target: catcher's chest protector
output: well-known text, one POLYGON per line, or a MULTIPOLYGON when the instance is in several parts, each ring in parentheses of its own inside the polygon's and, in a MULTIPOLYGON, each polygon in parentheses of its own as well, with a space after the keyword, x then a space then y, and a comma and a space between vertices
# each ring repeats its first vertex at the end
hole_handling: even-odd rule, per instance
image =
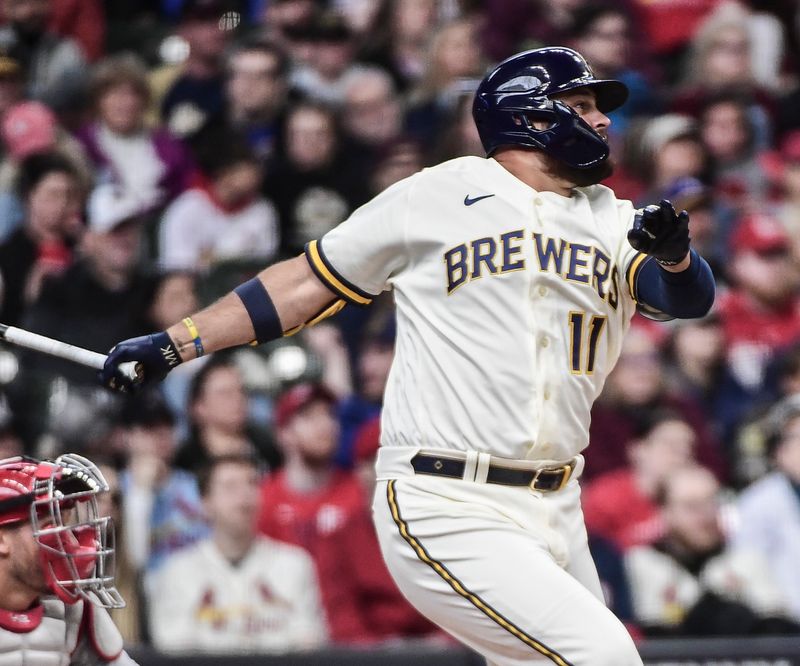
POLYGON ((69 607, 59 600, 42 600, 42 613, 18 614, 0 610, 0 666, 69 666, 71 658, 71 654, 77 645, 83 606, 82 602, 69 607))

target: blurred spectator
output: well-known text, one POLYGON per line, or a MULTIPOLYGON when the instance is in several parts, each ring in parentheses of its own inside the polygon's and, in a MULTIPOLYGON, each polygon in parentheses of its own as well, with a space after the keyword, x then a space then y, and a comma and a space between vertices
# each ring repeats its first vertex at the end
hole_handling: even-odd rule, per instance
POLYGON ((54 150, 71 161, 80 178, 81 190, 89 189, 92 171, 80 143, 69 134, 61 129, 55 116, 45 105, 35 101, 20 102, 9 109, 2 119, 2 138, 7 151, 6 158, 0 165, 0 238, 4 239, 23 222, 24 209, 21 201, 13 191, 17 179, 20 162, 30 155, 54 150))
POLYGON ((4 54, 0 55, 0 119, 2 119, 10 108, 19 102, 23 100, 22 69, 18 61, 4 54))
POLYGON ((248 457, 230 455, 210 461, 199 478, 205 511, 211 526, 211 537, 170 557, 149 582, 150 600, 150 624, 155 647, 168 652, 257 653, 310 649, 321 645, 326 639, 325 622, 319 599, 319 586, 311 557, 300 548, 256 534, 255 523, 259 508, 259 472, 257 463, 248 457))
POLYGON ((738 636, 765 633, 793 633, 799 628, 786 618, 786 602, 782 590, 778 587, 766 561, 753 551, 734 550, 727 544, 719 524, 720 488, 712 473, 700 466, 672 470, 665 482, 660 500, 666 533, 664 538, 652 546, 641 546, 630 550, 626 558, 632 589, 635 614, 646 635, 708 636, 713 635, 738 636))
POLYGON ((743 390, 739 405, 740 414, 745 414, 763 386, 767 364, 777 351, 795 341, 800 335, 800 297, 798 293, 798 272, 791 259, 791 242, 782 225, 772 218, 764 215, 753 215, 742 220, 731 238, 732 261, 730 267, 733 288, 718 298, 718 309, 723 325, 728 366, 734 379, 743 390))
POLYGON ((80 98, 86 79, 86 59, 79 45, 69 37, 62 37, 48 30, 48 22, 51 16, 52 0, 5 0, 4 9, 8 23, 0 28, 0 51, 19 62, 26 75, 27 96, 42 101, 57 111, 65 111, 72 105, 80 107, 80 98))
POLYGON ((253 426, 248 419, 248 401, 242 382, 241 372, 231 357, 219 354, 208 359, 192 380, 189 392, 188 410, 190 430, 188 438, 181 443, 173 462, 176 467, 196 473, 211 459, 226 455, 252 455, 271 470, 280 465, 281 457, 270 440, 267 433, 253 426))
POLYGON ((473 93, 466 93, 461 95, 453 110, 444 130, 428 149, 427 153, 430 157, 428 163, 437 163, 458 157, 470 155, 485 157, 485 151, 481 143, 472 114, 473 93))
POLYGON ((737 95, 743 100, 747 120, 752 128, 752 137, 755 146, 764 147, 770 139, 772 120, 776 113, 774 101, 769 92, 756 81, 753 71, 751 57, 751 37, 745 16, 720 12, 710 17, 694 37, 691 56, 687 62, 683 86, 673 98, 672 109, 697 116, 710 100, 720 95, 737 95))
POLYGON ((76 242, 80 226, 80 190, 77 172, 70 161, 55 153, 33 154, 22 161, 18 169, 16 191, 18 199, 23 203, 24 213, 23 225, 14 231, 0 247, 0 267, 4 288, 0 317, 1 322, 11 325, 18 325, 26 308, 39 297, 45 277, 63 273, 72 262, 72 246, 76 242))
POLYGON ((800 570, 797 565, 800 557, 800 394, 794 394, 775 405, 766 418, 763 425, 767 432, 767 451, 773 467, 771 472, 744 490, 739 497, 737 529, 734 535, 734 547, 757 550, 768 563, 777 583, 787 596, 791 613, 794 619, 800 621, 800 570))
POLYGON ((303 251, 305 243, 322 235, 345 219, 367 197, 360 173, 356 171, 346 149, 342 146, 333 112, 326 107, 308 102, 301 102, 291 108, 286 117, 285 126, 286 156, 265 183, 265 192, 276 204, 281 225, 281 255, 295 256, 303 251))
POLYGON ((707 168, 708 157, 705 147, 702 142, 696 122, 690 117, 678 114, 666 114, 649 119, 642 129, 639 144, 639 153, 635 171, 644 178, 645 192, 639 195, 638 201, 643 204, 651 203, 659 200, 664 192, 682 178, 702 178, 707 168))
POLYGON ((738 211, 749 212, 758 203, 766 199, 768 182, 757 160, 754 130, 748 115, 745 101, 736 95, 722 94, 709 99, 701 114, 700 127, 701 137, 709 155, 713 185, 718 197, 738 211))
POLYGON ((393 310, 389 309, 382 311, 373 308, 372 316, 367 322, 363 335, 358 341, 358 348, 356 353, 357 391, 343 400, 339 406, 338 413, 341 429, 341 438, 336 460, 339 465, 348 468, 353 465, 353 450, 356 434, 362 425, 380 413, 383 401, 383 396, 391 365, 394 358, 394 345, 396 333, 396 324, 393 310))
POLYGON ((208 532, 201 506, 195 478, 184 470, 171 470, 170 463, 176 444, 174 418, 159 394, 153 392, 141 394, 126 404, 121 420, 126 456, 125 466, 120 478, 127 558, 137 572, 143 573, 156 570, 170 554, 206 536, 208 532))
POLYGON ((642 326, 633 326, 626 337, 626 342, 616 366, 607 380, 604 392, 593 407, 590 431, 590 454, 586 458, 585 480, 604 472, 622 468, 627 464, 624 443, 635 439, 636 424, 650 412, 665 409, 674 411, 689 424, 697 437, 695 452, 698 461, 709 467, 720 477, 726 476, 720 446, 712 431, 701 405, 683 390, 674 393, 669 391, 665 379, 658 341, 642 326))
POLYGON ((140 200, 154 209, 166 204, 186 188, 193 169, 188 153, 181 143, 164 130, 150 130, 145 127, 144 116, 150 97, 146 68, 135 55, 123 54, 105 59, 96 66, 92 74, 91 92, 96 120, 82 128, 78 136, 98 173, 135 193, 140 200))
MULTIPOLYGON (((320 4, 317 0, 274 0, 267 3, 261 18, 262 29, 265 38, 290 50, 296 34, 302 34, 315 18, 320 4)), ((299 62, 306 62, 305 58, 300 58, 299 62)))
POLYGON ((231 142, 210 142, 204 148, 205 156, 197 155, 202 172, 195 175, 193 186, 175 199, 165 211, 160 228, 159 259, 161 266, 168 270, 207 271, 216 264, 226 261, 257 259, 267 264, 277 253, 279 240, 277 215, 271 203, 259 195, 262 181, 262 165, 245 143, 235 140, 231 142))
POLYGON ((86 57, 91 63, 101 57, 105 48, 106 23, 102 0, 52 0, 52 9, 49 26, 52 31, 62 36, 74 39, 86 57))
POLYGON ((343 95, 343 85, 353 68, 354 45, 352 33, 342 17, 335 12, 326 12, 318 15, 306 29, 306 34, 301 37, 310 45, 309 62, 301 63, 292 73, 290 80, 293 88, 312 100, 338 106, 342 103, 343 95))
POLYGON ((178 137, 190 136, 200 129, 209 118, 221 113, 224 105, 224 54, 231 32, 220 29, 220 20, 226 9, 225 0, 193 0, 185 3, 177 33, 184 39, 188 48, 186 59, 178 66, 165 66, 153 72, 149 78, 156 95, 161 119, 167 128, 178 137))
POLYGON ((570 41, 576 50, 587 59, 598 79, 616 79, 625 83, 629 91, 629 97, 622 107, 608 114, 611 121, 609 130, 612 135, 624 136, 631 119, 640 116, 651 116, 657 114, 660 105, 653 87, 641 72, 634 68, 642 66, 642 59, 632 52, 631 33, 634 29, 630 15, 622 6, 589 4, 577 9, 573 16, 570 41))
POLYGON ((800 129, 786 135, 780 145, 780 151, 773 158, 773 162, 767 166, 773 171, 773 177, 777 181, 779 190, 779 197, 775 210, 775 215, 785 227, 792 240, 794 257, 796 261, 800 261, 800 129))
MULTIPOLYGON (((87 209, 88 227, 82 238, 80 259, 62 274, 45 282, 38 300, 34 302, 24 319, 25 326, 36 332, 105 354, 119 339, 145 334, 148 330, 145 320, 150 292, 148 281, 138 267, 141 243, 143 204, 135 195, 111 184, 97 186, 91 195, 87 209)), ((95 385, 94 373, 86 368, 64 361, 38 355, 31 357, 31 365, 68 378, 78 383, 95 385)))
POLYGON ((381 148, 400 135, 403 121, 401 105, 391 78, 385 71, 375 67, 366 67, 353 70, 344 84, 344 106, 342 110, 342 121, 349 150, 360 162, 365 173, 369 173, 381 148))
POLYGON ((657 411, 643 417, 637 427, 635 438, 625 443, 629 463, 627 467, 604 473, 586 484, 583 491, 583 509, 588 531, 609 540, 622 552, 632 546, 652 543, 662 536, 663 528, 655 500, 656 494, 668 476, 676 470, 693 462, 696 436, 689 424, 674 412, 657 411))
MULTIPOLYGON (((346 561, 351 554, 348 542, 351 538, 349 527, 366 509, 366 502, 357 478, 351 473, 337 469, 332 463, 338 437, 338 426, 334 415, 335 397, 319 384, 297 384, 282 394, 275 407, 275 423, 278 440, 286 458, 284 468, 266 478, 261 488, 262 506, 258 523, 260 531, 268 536, 303 547, 310 553, 315 563, 321 587, 321 594, 332 641, 339 643, 365 642, 373 639, 367 618, 355 592, 357 584, 346 561)), ((367 566, 366 554, 361 553, 358 562, 358 566, 367 566)))
POLYGON ((461 96, 467 91, 472 91, 482 73, 482 57, 477 40, 477 31, 474 21, 467 19, 459 19, 443 26, 436 33, 432 41, 426 70, 419 83, 411 92, 409 102, 410 107, 406 115, 406 130, 425 145, 433 141, 445 131, 461 96))
POLYGON ((263 163, 268 164, 280 154, 282 145, 281 129, 287 104, 289 91, 288 78, 289 61, 285 52, 276 44, 256 39, 249 39, 238 44, 227 58, 226 109, 219 117, 211 117, 204 130, 193 140, 193 145, 200 145, 208 134, 232 129, 242 134, 255 154, 263 163))
POLYGON ((386 146, 378 157, 370 179, 370 193, 376 195, 397 182, 414 174, 425 166, 422 150, 418 142, 409 138, 400 137, 386 146))

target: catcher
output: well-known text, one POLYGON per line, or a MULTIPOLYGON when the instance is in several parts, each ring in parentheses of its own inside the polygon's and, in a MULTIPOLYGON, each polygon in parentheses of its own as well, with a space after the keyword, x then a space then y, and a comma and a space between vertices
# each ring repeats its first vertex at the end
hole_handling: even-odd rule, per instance
POLYGON ((98 516, 97 495, 108 490, 108 484, 94 464, 79 455, 65 454, 52 461, 39 461, 25 456, 0 460, 0 666, 31 664, 38 666, 95 666, 108 664, 130 666, 136 663, 124 652, 122 638, 105 609, 124 607, 124 602, 114 586, 113 526, 109 518, 98 516))

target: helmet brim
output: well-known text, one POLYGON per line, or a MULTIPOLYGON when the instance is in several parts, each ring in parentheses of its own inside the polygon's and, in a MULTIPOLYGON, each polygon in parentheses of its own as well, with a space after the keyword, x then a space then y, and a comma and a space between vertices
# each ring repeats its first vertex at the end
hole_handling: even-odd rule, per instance
POLYGON ((620 81, 615 80, 590 79, 582 81, 572 81, 568 84, 559 88, 548 96, 552 98, 557 94, 581 88, 589 88, 595 93, 597 108, 603 113, 608 113, 620 107, 627 101, 629 94, 628 87, 620 81))

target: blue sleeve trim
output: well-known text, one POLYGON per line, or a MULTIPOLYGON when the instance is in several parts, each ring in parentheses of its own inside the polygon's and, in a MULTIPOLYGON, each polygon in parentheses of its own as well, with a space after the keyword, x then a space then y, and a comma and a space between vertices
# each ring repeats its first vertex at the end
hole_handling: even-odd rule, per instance
POLYGON ((715 282, 709 264, 692 249, 690 265, 685 271, 674 273, 666 270, 650 259, 642 263, 637 276, 635 288, 637 301, 648 308, 673 317, 683 319, 698 318, 707 314, 713 304, 715 296, 715 282))

